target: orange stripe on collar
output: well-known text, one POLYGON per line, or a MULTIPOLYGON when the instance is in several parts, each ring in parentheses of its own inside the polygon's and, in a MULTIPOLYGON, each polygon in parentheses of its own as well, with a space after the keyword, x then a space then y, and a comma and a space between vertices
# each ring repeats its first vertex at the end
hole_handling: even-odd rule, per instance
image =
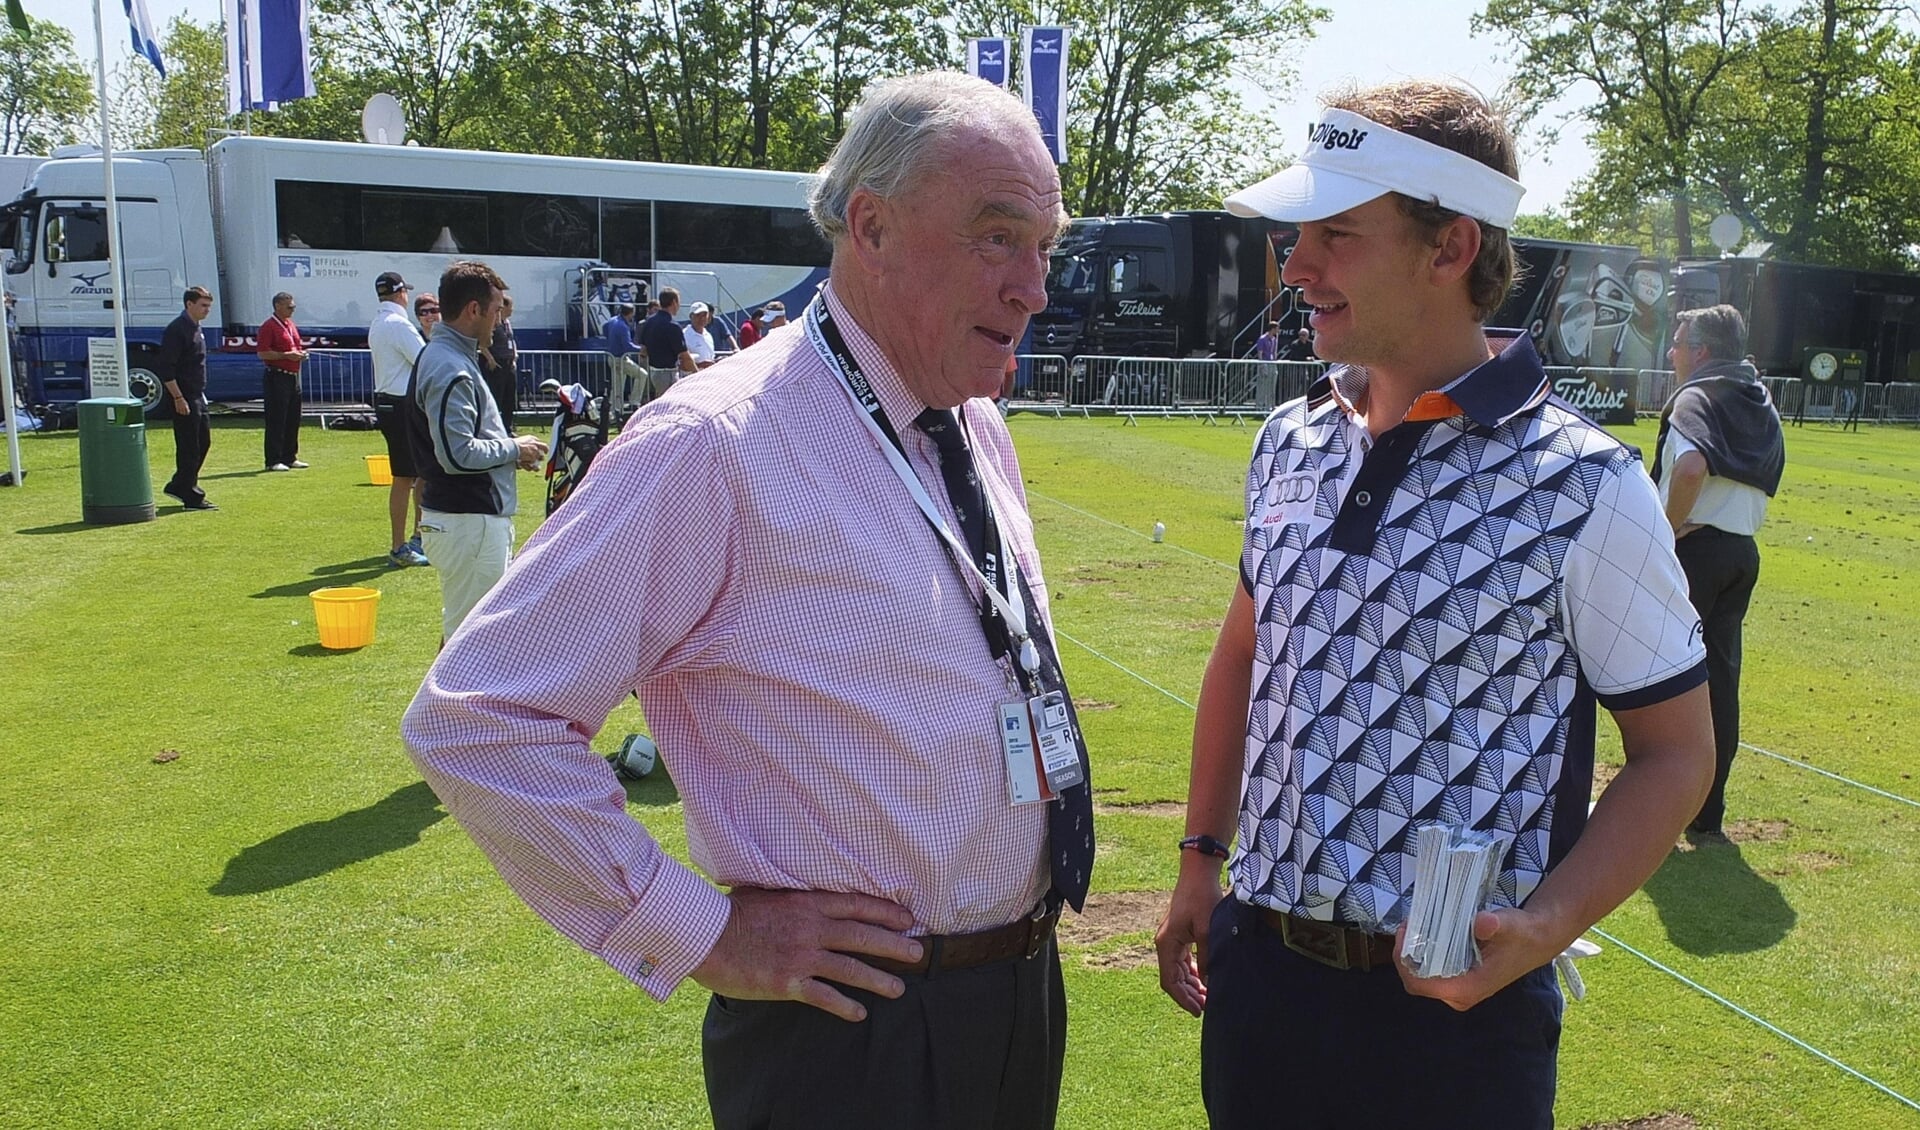
POLYGON ((1427 391, 1417 398, 1404 417, 1403 422, 1414 423, 1445 419, 1464 414, 1462 409, 1446 392, 1436 391, 1427 391))

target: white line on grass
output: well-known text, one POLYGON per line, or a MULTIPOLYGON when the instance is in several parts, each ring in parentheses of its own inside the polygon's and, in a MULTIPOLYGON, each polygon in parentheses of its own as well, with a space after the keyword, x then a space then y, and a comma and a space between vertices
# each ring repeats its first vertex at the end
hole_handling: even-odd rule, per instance
POLYGON ((1156 684, 1142 675, 1060 629, 1056 628, 1056 634, 1104 661, 1190 710, 1197 710, 1194 704, 1156 684))
MULTIPOLYGON (((1743 741, 1741 746, 1789 765, 1818 774, 1833 780, 1915 808, 1920 808, 1920 802, 1817 767, 1802 761, 1784 756, 1743 741)), ((1040 499, 1094 520, 1150 541, 1150 536, 1135 529, 1050 496, 1028 489, 1028 497, 1040 499)), ((1238 574, 1238 568, 1187 548, 1163 541, 1167 546, 1238 574)))
POLYGON ((1916 801, 1840 775, 1814 766, 1805 762, 1778 754, 1747 742, 1743 741, 1738 744, 1744 748, 1798 768, 1804 769, 1891 800, 1920 809, 1920 801, 1916 801))
POLYGON ((1920 1103, 1898 1092, 1698 983, 1595 926, 1591 928, 1591 932, 1739 1015, 1763 1027, 1793 1044, 1864 1082, 1916 1111, 1920 1111, 1920 1103))
MULTIPOLYGON (((1592 932, 1709 998, 1759 1025, 1915 1110, 1920 1110, 1920 1103, 1913 1100, 1701 985, 1595 926, 1590 928, 1592 932)), ((1192 710, 1194 705, 1090 646, 1056 628, 1059 635, 1165 696, 1192 710)))
MULTIPOLYGON (((1029 497, 1043 500, 1088 518, 1152 541, 1150 535, 1060 500, 1029 489, 1027 492, 1029 497)), ((1203 561, 1237 573, 1238 567, 1220 561, 1209 556, 1173 543, 1164 541, 1159 543, 1203 561)))

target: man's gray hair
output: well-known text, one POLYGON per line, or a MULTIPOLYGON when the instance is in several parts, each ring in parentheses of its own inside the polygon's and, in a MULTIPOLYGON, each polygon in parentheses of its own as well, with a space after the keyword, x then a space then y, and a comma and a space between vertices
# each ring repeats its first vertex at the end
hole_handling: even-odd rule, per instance
POLYGON ((909 189, 938 153, 941 143, 969 127, 1023 128, 1039 136, 1033 116, 1016 98, 989 82, 956 72, 929 72, 890 79, 874 86, 855 110, 847 128, 808 194, 812 220, 829 242, 847 235, 846 214, 853 194, 862 187, 885 199, 909 189))
POLYGON ((1688 327, 1688 343, 1692 346, 1704 349, 1709 358, 1722 361, 1737 361, 1742 359, 1746 351, 1747 329, 1744 317, 1736 307, 1725 303, 1709 307, 1684 311, 1676 315, 1677 322, 1688 327))

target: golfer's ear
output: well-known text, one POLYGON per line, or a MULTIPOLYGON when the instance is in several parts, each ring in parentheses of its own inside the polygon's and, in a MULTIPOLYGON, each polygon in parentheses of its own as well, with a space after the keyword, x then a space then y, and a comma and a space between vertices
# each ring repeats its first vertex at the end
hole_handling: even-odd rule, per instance
POLYGON ((1482 244, 1480 224, 1470 217, 1458 216, 1441 229, 1434 244, 1434 253, 1431 263, 1434 270, 1445 281, 1466 278, 1479 254, 1482 244))

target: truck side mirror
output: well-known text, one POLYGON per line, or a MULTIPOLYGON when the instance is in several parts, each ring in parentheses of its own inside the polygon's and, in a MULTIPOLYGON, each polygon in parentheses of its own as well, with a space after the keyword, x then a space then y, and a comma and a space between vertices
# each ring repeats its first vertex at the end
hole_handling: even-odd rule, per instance
POLYGON ((66 243, 64 229, 64 220, 56 214, 47 221, 44 245, 44 252, 48 267, 49 278, 57 275, 56 264, 66 258, 66 243))

